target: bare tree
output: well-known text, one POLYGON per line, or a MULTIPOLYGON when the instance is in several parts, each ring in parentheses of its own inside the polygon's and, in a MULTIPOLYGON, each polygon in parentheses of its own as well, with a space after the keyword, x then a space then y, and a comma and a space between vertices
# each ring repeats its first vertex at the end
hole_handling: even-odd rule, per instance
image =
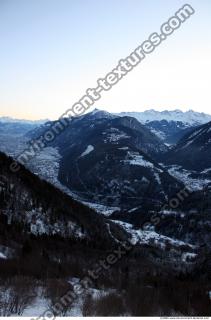
POLYGON ((32 303, 36 296, 35 286, 33 282, 30 278, 17 276, 11 279, 5 281, 1 286, 2 288, 0 294, 0 315, 2 316, 19 315, 21 316, 26 308, 28 306, 32 303))

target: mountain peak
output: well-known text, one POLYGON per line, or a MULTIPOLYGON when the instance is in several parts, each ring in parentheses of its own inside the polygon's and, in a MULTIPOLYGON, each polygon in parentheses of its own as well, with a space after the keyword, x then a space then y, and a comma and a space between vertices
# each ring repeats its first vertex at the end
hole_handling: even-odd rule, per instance
POLYGON ((153 121, 159 121, 163 120, 170 121, 178 121, 186 124, 190 126, 196 125, 200 125, 208 122, 211 121, 211 115, 203 113, 196 112, 192 110, 189 110, 184 112, 178 109, 172 110, 157 111, 153 109, 152 109, 140 112, 124 112, 117 114, 120 116, 129 116, 134 117, 139 121, 142 123, 145 123, 153 121))
POLYGON ((95 109, 88 113, 82 116, 83 117, 85 117, 91 119, 99 119, 103 118, 110 119, 116 118, 117 116, 104 110, 102 110, 95 108, 95 109))

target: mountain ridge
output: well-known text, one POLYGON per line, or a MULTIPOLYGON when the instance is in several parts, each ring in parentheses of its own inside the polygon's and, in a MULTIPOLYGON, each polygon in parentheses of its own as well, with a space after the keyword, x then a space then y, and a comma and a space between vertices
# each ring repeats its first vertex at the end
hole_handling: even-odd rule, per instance
POLYGON ((180 121, 189 125, 197 125, 205 123, 211 121, 211 115, 190 110, 184 112, 178 109, 174 110, 170 111, 172 110, 157 111, 153 109, 149 109, 151 110, 147 110, 140 112, 126 112, 116 113, 116 115, 123 116, 127 115, 135 117, 138 120, 143 123, 147 123, 148 122, 157 120, 159 121, 163 120, 172 121, 180 121))
POLYGON ((185 135, 176 145, 176 146, 164 155, 163 158, 167 163, 181 165, 186 169, 199 171, 206 170, 211 170, 211 156, 210 158, 211 152, 211 121, 207 123, 195 128, 190 132, 185 135))

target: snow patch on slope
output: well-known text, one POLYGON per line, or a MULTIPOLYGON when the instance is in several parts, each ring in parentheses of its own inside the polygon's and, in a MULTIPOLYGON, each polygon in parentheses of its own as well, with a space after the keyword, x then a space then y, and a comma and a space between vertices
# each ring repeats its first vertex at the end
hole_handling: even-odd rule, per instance
POLYGON ((152 168, 154 167, 153 163, 150 162, 144 159, 142 155, 135 155, 134 154, 133 159, 127 160, 125 160, 125 162, 130 164, 132 165, 136 165, 145 167, 152 168))
MULTIPOLYGON (((123 160, 124 163, 132 165, 140 166, 156 170, 158 172, 163 172, 163 170, 157 167, 151 162, 150 161, 145 159, 144 156, 139 154, 140 153, 134 152, 130 152, 130 150, 127 154, 126 160, 123 160)), ((156 175, 156 179, 160 181, 160 178, 157 176, 156 175)))
POLYGON ((169 174, 171 175, 182 182, 188 187, 190 191, 194 191, 201 190, 207 186, 211 181, 210 179, 206 179, 202 178, 201 179, 197 178, 195 179, 191 177, 191 175, 193 172, 185 170, 181 166, 173 165, 168 169, 169 174))
POLYGON ((115 128, 111 128, 107 130, 105 130, 107 131, 102 134, 106 136, 104 140, 105 143, 112 142, 117 142, 122 139, 130 138, 125 132, 118 130, 120 129, 115 128))
POLYGON ((110 216, 113 213, 117 211, 120 211, 120 208, 118 207, 111 207, 92 202, 82 201, 80 201, 84 204, 92 209, 93 209, 98 213, 102 214, 106 216, 110 216))
POLYGON ((0 252, 0 259, 7 259, 6 255, 4 253, 0 252))
POLYGON ((88 145, 85 151, 81 154, 79 158, 83 157, 87 155, 93 151, 94 149, 95 148, 91 145, 88 145))
POLYGON ((132 227, 134 226, 130 224, 125 222, 114 220, 110 220, 113 222, 119 225, 124 228, 127 233, 131 236, 130 241, 133 245, 138 244, 142 244, 140 245, 147 244, 154 245, 154 246, 164 250, 168 244, 169 244, 174 247, 178 248, 182 246, 189 246, 190 250, 196 248, 192 245, 188 243, 162 235, 161 235, 154 231, 147 231, 139 229, 137 230, 132 227))

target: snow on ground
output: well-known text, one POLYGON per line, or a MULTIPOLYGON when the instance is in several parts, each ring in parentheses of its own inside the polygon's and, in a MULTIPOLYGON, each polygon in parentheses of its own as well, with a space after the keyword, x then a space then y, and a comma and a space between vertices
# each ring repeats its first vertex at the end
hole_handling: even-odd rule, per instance
POLYGON ((197 254, 188 252, 186 252, 182 254, 182 261, 184 262, 193 261, 197 256, 197 254))
POLYGON ((111 207, 103 205, 97 203, 93 203, 85 201, 80 201, 84 204, 92 209, 93 209, 98 213, 102 214, 106 216, 110 216, 113 212, 118 211, 120 211, 120 208, 118 207, 111 207))
POLYGON ((200 173, 204 174, 211 173, 211 168, 208 168, 204 170, 200 173))
POLYGON ((0 259, 7 259, 6 255, 4 253, 0 252, 0 259))
POLYGON ((190 145, 195 141, 193 140, 191 140, 187 142, 181 149, 181 150, 184 149, 190 145))
MULTIPOLYGON (((104 297, 111 293, 116 292, 116 290, 114 289, 97 289, 92 287, 88 287, 90 288, 85 289, 82 294, 78 295, 78 296, 72 306, 71 310, 69 312, 68 310, 67 316, 73 316, 71 317, 78 316, 83 316, 82 307, 83 309, 84 300, 87 295, 91 296, 92 298, 96 300, 100 298, 104 297)), ((72 278, 70 278, 68 282, 74 287, 79 288, 82 279, 74 277, 72 278)))
MULTIPOLYGON (((114 289, 97 289, 92 287, 88 287, 90 288, 85 289, 81 295, 77 297, 77 298, 71 309, 72 310, 68 312, 68 316, 83 316, 82 309, 85 297, 88 295, 92 297, 92 298, 96 300, 100 298, 104 297, 111 293, 116 292, 116 290, 114 289)), ((72 278, 70 278, 68 282, 74 287, 79 288, 82 279, 74 277, 72 278)))
POLYGON ((128 150, 130 148, 126 147, 122 147, 117 149, 121 150, 128 150))
POLYGON ((188 140, 193 139, 197 134, 198 136, 200 132, 201 134, 204 129, 203 127, 202 129, 194 131, 188 138, 188 140))
POLYGON ((33 303, 26 308, 23 313, 22 317, 41 317, 40 319, 45 319, 41 316, 44 315, 47 310, 49 310, 49 307, 47 299, 46 299, 42 296, 38 295, 35 299, 33 303))
POLYGON ((34 173, 40 176, 41 178, 46 180, 55 185, 58 181, 59 164, 61 157, 57 148, 50 147, 46 147, 27 163, 27 167, 34 173))
POLYGON ((159 185, 163 184, 161 182, 161 180, 159 174, 156 172, 154 174, 155 178, 159 185))
MULTIPOLYGON (((65 316, 72 317, 83 317, 83 308, 84 300, 87 294, 91 296, 92 298, 96 299, 104 297, 110 293, 116 291, 113 289, 107 289, 107 290, 92 288, 91 287, 85 290, 84 291, 84 292, 79 295, 77 295, 70 308, 67 312, 65 316)), ((49 302, 47 298, 43 296, 43 289, 45 288, 38 288, 37 292, 37 296, 34 300, 32 304, 25 309, 22 316, 27 317, 40 317, 40 319, 44 319, 43 316, 46 312, 48 310, 50 310, 49 306, 49 302)), ((68 280, 68 281, 73 287, 76 286, 79 288, 81 280, 80 278, 73 277, 68 280)), ((76 290, 73 292, 77 292, 76 290)))
POLYGON ((166 138, 166 134, 164 132, 151 128, 150 127, 150 131, 156 135, 156 136, 162 140, 165 140, 166 138))
POLYGON ((128 213, 131 213, 136 211, 137 210, 142 208, 142 206, 138 206, 140 207, 135 207, 129 210, 128 213))
POLYGON ((192 245, 179 240, 173 239, 169 237, 162 235, 161 235, 154 231, 137 230, 132 227, 134 226, 130 224, 125 222, 114 220, 110 220, 113 222, 121 226, 131 237, 130 241, 133 245, 138 244, 152 244, 161 249, 165 249, 167 244, 169 244, 173 246, 178 248, 182 246, 188 245, 190 248, 194 249, 194 245, 193 247, 192 245))
POLYGON ((185 213, 183 212, 171 210, 163 210, 159 212, 159 214, 169 216, 167 215, 172 216, 181 216, 179 217, 183 218, 185 217, 185 213))
POLYGON ((137 154, 132 155, 132 153, 129 154, 133 157, 132 159, 124 160, 124 162, 129 164, 132 165, 136 165, 144 167, 153 168, 154 166, 154 164, 146 160, 145 160, 143 156, 138 154, 136 155, 137 154))
POLYGON ((58 177, 59 169, 61 156, 57 148, 51 147, 46 147, 39 153, 27 163, 27 168, 35 174, 39 176, 41 178, 49 182, 62 191, 75 199, 80 201, 79 197, 62 184, 59 182, 58 177))
POLYGON ((174 165, 169 168, 168 169, 169 174, 171 175, 182 182, 192 191, 202 190, 207 185, 210 183, 211 183, 211 180, 202 178, 202 179, 191 178, 190 176, 193 172, 185 170, 180 166, 174 165))
POLYGON ((128 151, 126 160, 123 160, 124 163, 129 163, 127 164, 133 165, 140 166, 148 168, 155 169, 159 172, 163 172, 164 171, 157 167, 155 167, 155 165, 153 163, 145 159, 143 155, 141 155, 137 152, 134 152, 128 151))
MULTIPOLYGON (((66 187, 62 186, 58 180, 59 164, 61 157, 57 148, 50 147, 46 147, 29 160, 25 165, 27 168, 35 174, 53 184, 61 189, 66 187)), ((4 152, 8 155, 16 158, 26 149, 28 145, 29 139, 24 136, 20 135, 10 135, 10 136, 2 134, 0 136, 0 150, 4 152)))
MULTIPOLYGON (((81 202, 83 201, 79 196, 72 192, 59 181, 58 178, 59 169, 61 156, 57 148, 51 147, 47 147, 42 150, 34 157, 28 161, 26 165, 28 169, 41 178, 49 182, 62 191, 77 200, 81 202)), ((21 136, 17 137, 12 136, 8 138, 5 134, 5 137, 1 135, 0 138, 0 150, 11 156, 16 157, 27 147, 27 139, 21 136)), ((111 215, 114 211, 121 210, 117 207, 109 207, 94 203, 84 202, 84 203, 95 210, 99 213, 106 215, 111 215)), ((35 233, 40 232, 45 233, 42 225, 41 220, 37 225, 33 225, 32 228, 35 233)), ((81 157, 85 156, 94 150, 94 148, 92 145, 88 145, 85 151, 81 155, 81 157)))
POLYGON ((166 110, 161 112, 150 109, 152 110, 147 110, 143 112, 123 112, 116 115, 121 116, 131 116, 135 118, 142 123, 146 123, 148 122, 157 120, 158 121, 164 120, 171 121, 180 121, 187 124, 187 126, 199 124, 204 124, 210 121, 211 121, 211 115, 206 114, 197 112, 195 112, 191 110, 184 112, 180 110, 174 110, 170 111, 166 110))
MULTIPOLYGON (((53 184, 67 193, 67 190, 58 180, 59 164, 61 157, 57 148, 50 147, 46 147, 37 154, 32 158, 25 164, 27 168, 35 174, 36 174, 43 179, 53 184)), ((16 136, 0 135, 0 150, 6 153, 6 154, 15 158, 19 156, 24 150, 27 146, 28 139, 23 136, 16 136)))
POLYGON ((28 226, 29 225, 30 225, 30 229, 32 234, 36 235, 49 234, 53 235, 57 234, 69 237, 73 235, 77 238, 81 239, 86 237, 86 233, 84 232, 83 234, 81 227, 77 225, 78 224, 70 220, 66 222, 58 220, 56 222, 52 221, 51 220, 51 216, 50 218, 49 213, 45 212, 40 206, 40 208, 25 212, 24 218, 28 226))
POLYGON ((120 129, 115 128, 111 128, 109 129, 105 132, 102 134, 107 136, 105 137, 104 141, 105 143, 110 142, 117 142, 121 139, 130 138, 125 132, 118 130, 120 129))
POLYGON ((15 250, 10 247, 5 246, 0 244, 0 259, 8 259, 13 257, 15 253, 15 250))
POLYGON ((91 145, 88 145, 85 151, 81 154, 79 158, 83 157, 87 155, 93 151, 94 149, 95 148, 91 145))

